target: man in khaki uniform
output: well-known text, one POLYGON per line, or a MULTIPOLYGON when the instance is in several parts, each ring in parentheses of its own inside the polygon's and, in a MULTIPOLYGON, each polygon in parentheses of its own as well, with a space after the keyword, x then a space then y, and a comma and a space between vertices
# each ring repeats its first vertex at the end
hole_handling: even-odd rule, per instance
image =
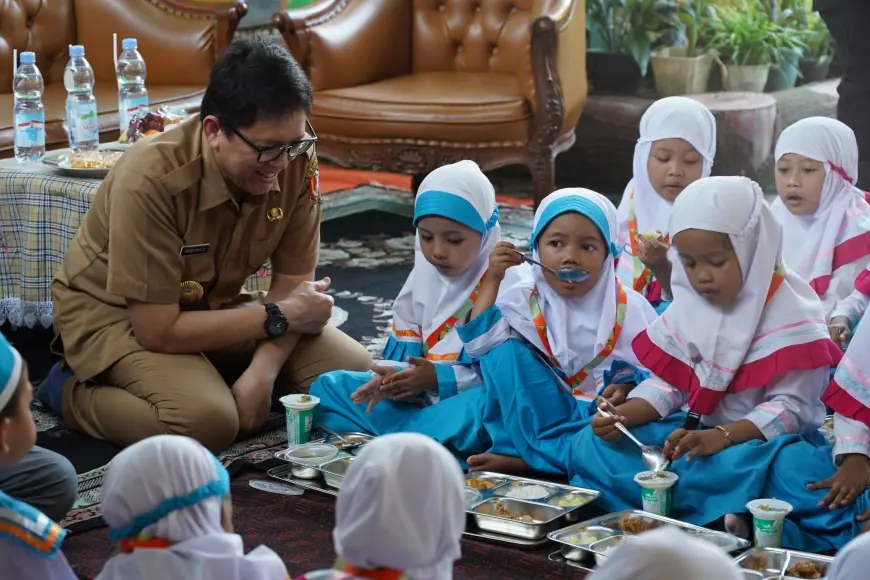
POLYGON ((189 435, 216 452, 232 443, 239 433, 262 426, 273 398, 289 392, 304 392, 319 374, 336 369, 368 370, 371 360, 365 348, 327 323, 334 302, 326 292, 330 280, 313 281, 319 246, 320 207, 314 130, 306 123, 313 92, 304 74, 284 47, 246 38, 232 44, 213 68, 199 118, 134 145, 119 161, 100 188, 53 281, 54 323, 66 365, 54 367, 39 398, 58 410, 70 427, 122 446, 160 433, 189 435), (273 280, 266 298, 241 292, 245 280, 271 258, 273 280))

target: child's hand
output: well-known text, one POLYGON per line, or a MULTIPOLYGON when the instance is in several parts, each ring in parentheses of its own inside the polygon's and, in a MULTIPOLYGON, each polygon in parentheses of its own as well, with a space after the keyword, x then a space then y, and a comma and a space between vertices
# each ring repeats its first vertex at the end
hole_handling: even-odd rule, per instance
POLYGON ((849 318, 845 316, 835 316, 830 321, 828 325, 828 329, 832 340, 839 345, 842 345, 848 342, 851 338, 852 333, 849 318))
POLYGON ((371 364, 370 369, 375 373, 371 380, 364 384, 351 394, 352 401, 356 404, 368 403, 366 412, 370 412, 374 405, 384 398, 380 393, 380 388, 384 379, 398 372, 396 368, 371 364))
POLYGON ((653 240, 647 239, 642 236, 638 236, 638 257, 643 264, 651 268, 663 265, 668 263, 668 258, 667 254, 669 247, 661 239, 653 240))
POLYGON ((395 400, 403 400, 408 399, 423 391, 436 387, 438 383, 436 370, 433 363, 423 358, 415 357, 408 357, 410 367, 384 378, 379 390, 381 394, 395 400))
POLYGON ((602 391, 600 395, 603 398, 614 407, 620 405, 626 401, 628 392, 631 388, 631 385, 619 384, 611 384, 602 391))
POLYGON ((505 273, 508 268, 522 264, 524 260, 522 256, 515 246, 509 242, 501 241, 496 245, 491 254, 489 260, 488 279, 500 282, 504 279, 505 273))
MULTIPOLYGON (((870 458, 860 454, 850 454, 845 456, 843 461, 835 474, 823 481, 809 484, 808 488, 813 490, 820 489, 830 489, 825 497, 819 502, 818 506, 823 508, 827 504, 830 511, 851 504, 864 490, 870 483, 870 458)), ((869 515, 865 512, 859 519, 863 516, 869 515)))
POLYGON ((605 416, 600 413, 596 413, 590 424, 594 435, 606 441, 611 442, 617 441, 622 437, 622 433, 617 429, 616 424, 625 421, 625 417, 622 417, 614 406, 608 402, 607 398, 599 397, 597 401, 598 407, 610 412, 612 416, 605 416))
POLYGON ((725 449, 728 441, 725 433, 718 429, 712 429, 688 431, 681 428, 671 434, 666 441, 663 451, 665 456, 675 461, 688 454, 687 462, 697 457, 711 456, 725 449))

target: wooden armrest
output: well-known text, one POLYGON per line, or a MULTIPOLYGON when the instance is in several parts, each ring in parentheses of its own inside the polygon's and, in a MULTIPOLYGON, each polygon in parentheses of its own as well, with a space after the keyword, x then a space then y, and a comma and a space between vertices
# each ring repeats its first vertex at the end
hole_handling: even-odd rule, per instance
POLYGON ((411 3, 406 0, 376 1, 368 0, 327 0, 304 8, 278 12, 273 17, 273 23, 280 32, 288 48, 308 75, 314 90, 324 90, 362 85, 409 73, 411 64, 411 3))
POLYGON ((219 55, 232 40, 241 19, 248 13, 248 7, 244 0, 238 0, 233 3, 217 3, 219 4, 195 2, 188 0, 148 0, 149 2, 173 15, 181 17, 215 19, 218 25, 217 51, 219 55))
POLYGON ((548 126, 560 134, 574 128, 579 120, 588 92, 585 64, 586 41, 585 0, 544 0, 539 3, 540 11, 531 23, 531 70, 521 68, 517 71, 520 83, 536 114, 548 117, 553 123, 548 126))

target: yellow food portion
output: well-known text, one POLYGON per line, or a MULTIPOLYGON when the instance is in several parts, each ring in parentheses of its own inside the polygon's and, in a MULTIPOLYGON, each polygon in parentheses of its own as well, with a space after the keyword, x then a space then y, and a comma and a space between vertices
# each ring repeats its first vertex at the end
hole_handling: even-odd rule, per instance
POLYGON ((656 230, 651 230, 641 235, 645 240, 650 241, 658 240, 663 238, 662 233, 656 230))
POLYGON ((97 152, 77 153, 72 154, 69 158, 69 166, 74 169, 108 169, 112 168, 124 152, 97 152))

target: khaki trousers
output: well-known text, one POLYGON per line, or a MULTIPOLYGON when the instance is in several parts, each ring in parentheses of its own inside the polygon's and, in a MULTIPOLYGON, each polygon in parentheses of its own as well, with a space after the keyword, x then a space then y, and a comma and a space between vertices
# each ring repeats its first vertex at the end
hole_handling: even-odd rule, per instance
MULTIPOLYGON (((238 435, 239 421, 235 402, 229 387, 245 371, 253 356, 256 343, 247 343, 231 348, 204 354, 178 355, 142 351, 128 354, 92 381, 82 383, 73 378, 63 387, 63 418, 71 428, 120 446, 126 446, 157 434, 177 434, 192 437, 216 453, 233 443, 238 435)), ((283 367, 275 383, 273 398, 289 393, 305 392, 319 375, 334 370, 368 370, 372 358, 364 347, 336 328, 328 325, 320 335, 304 335, 283 367)))

